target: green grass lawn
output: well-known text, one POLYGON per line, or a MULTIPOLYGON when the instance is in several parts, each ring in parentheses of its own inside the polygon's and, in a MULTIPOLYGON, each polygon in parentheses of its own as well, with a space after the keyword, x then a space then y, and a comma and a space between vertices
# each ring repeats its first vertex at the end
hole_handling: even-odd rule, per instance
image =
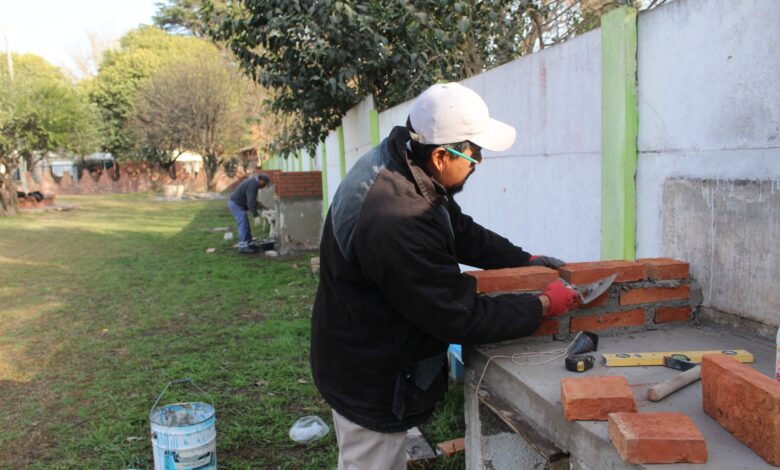
MULTIPOLYGON (((217 451, 220 468, 251 469, 334 469, 338 450, 333 433, 311 445, 294 444, 287 435, 290 425, 301 416, 317 414, 330 423, 330 411, 311 383, 308 361, 310 312, 318 280, 310 274, 310 252, 275 259, 238 255, 213 227, 235 226, 224 201, 152 202, 150 195, 60 197, 58 203, 79 204, 79 209, 67 212, 37 212, 0 220, 0 468, 61 469, 152 469, 148 411, 168 381, 188 377, 212 396, 217 412, 217 451), (217 253, 205 253, 212 246, 217 253)), ((431 443, 463 435, 462 388, 453 386, 432 423, 422 428, 431 443)), ((200 400, 196 390, 179 385, 162 402, 200 400)), ((436 469, 463 469, 463 456, 437 463, 436 469)))

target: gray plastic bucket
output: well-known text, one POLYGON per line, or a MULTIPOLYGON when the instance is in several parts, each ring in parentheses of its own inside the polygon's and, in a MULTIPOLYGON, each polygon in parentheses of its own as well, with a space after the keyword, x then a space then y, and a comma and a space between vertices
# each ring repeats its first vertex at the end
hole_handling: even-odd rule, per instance
POLYGON ((168 383, 157 399, 150 412, 151 434, 155 470, 213 470, 217 469, 216 446, 215 411, 213 403, 193 402, 170 404, 158 407, 159 401, 170 385, 189 382, 207 397, 209 396, 189 379, 184 379, 168 383))

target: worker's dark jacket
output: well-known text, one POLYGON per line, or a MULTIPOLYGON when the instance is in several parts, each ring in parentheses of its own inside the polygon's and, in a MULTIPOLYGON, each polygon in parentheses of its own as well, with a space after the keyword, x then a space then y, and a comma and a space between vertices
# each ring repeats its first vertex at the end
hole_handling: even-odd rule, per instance
POLYGON ((338 188, 325 223, 321 244, 320 282, 314 306, 312 322, 311 363, 315 385, 332 408, 351 421, 374 431, 395 432, 411 428, 428 418, 446 390, 446 353, 448 343, 480 344, 530 335, 541 323, 542 305, 536 296, 512 294, 493 296, 475 294, 475 279, 460 272, 458 263, 483 268, 499 268, 527 265, 530 255, 503 238, 473 222, 433 179, 407 160, 405 143, 409 131, 397 126, 388 138, 358 161, 338 188))
POLYGON ((257 195, 259 187, 259 177, 254 175, 242 181, 236 188, 229 199, 243 209, 252 213, 254 217, 258 217, 257 206, 257 195))

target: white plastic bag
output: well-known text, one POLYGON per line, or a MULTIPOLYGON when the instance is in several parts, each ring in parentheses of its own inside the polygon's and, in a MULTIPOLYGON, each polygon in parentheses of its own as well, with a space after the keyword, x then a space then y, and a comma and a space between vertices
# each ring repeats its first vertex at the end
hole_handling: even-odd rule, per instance
POLYGON ((289 430, 289 436, 294 442, 301 443, 309 443, 317 440, 327 435, 329 431, 329 426, 319 417, 315 415, 310 415, 298 419, 289 430))

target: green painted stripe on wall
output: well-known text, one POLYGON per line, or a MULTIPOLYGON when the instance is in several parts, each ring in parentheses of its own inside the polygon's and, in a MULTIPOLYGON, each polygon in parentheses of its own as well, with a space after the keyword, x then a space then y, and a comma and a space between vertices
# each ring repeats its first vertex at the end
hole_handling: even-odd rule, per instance
POLYGON ((298 171, 303 171, 303 155, 302 151, 299 150, 296 154, 297 155, 298 163, 298 171))
POLYGON ((344 138, 344 131, 343 126, 339 126, 337 134, 338 134, 339 155, 340 167, 340 174, 342 181, 346 175, 345 145, 344 138))
POLYGON ((637 35, 637 10, 629 7, 620 7, 602 16, 601 21, 602 76, 601 81, 602 120, 601 201, 601 258, 634 260, 636 253, 636 185, 638 112, 636 107, 637 35))
POLYGON ((328 177, 327 173, 328 169, 327 162, 327 155, 325 142, 321 142, 321 166, 322 188, 322 194, 323 206, 322 215, 324 221, 328 210, 329 205, 328 194, 328 177))
POLYGON ((372 148, 380 144, 380 138, 379 121, 378 112, 375 108, 369 111, 370 138, 370 143, 372 148))

